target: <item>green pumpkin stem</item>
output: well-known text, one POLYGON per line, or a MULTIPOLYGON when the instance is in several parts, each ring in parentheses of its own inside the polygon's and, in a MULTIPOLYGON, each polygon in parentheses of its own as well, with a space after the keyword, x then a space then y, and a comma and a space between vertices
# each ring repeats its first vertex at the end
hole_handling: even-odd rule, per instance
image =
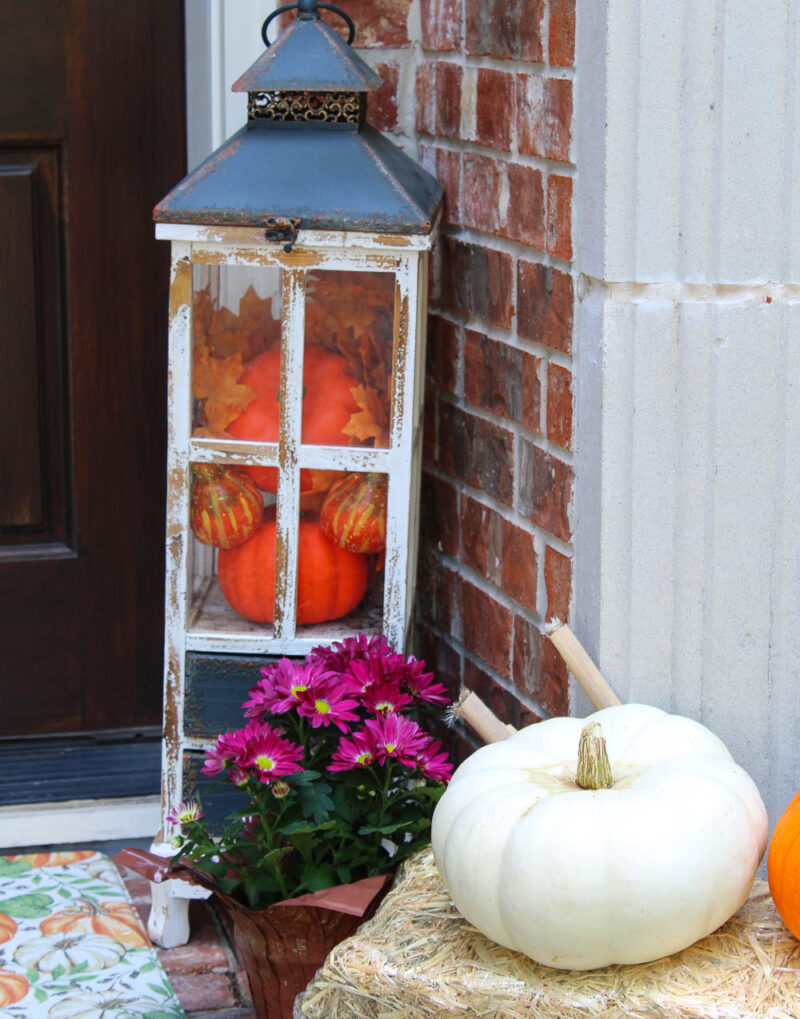
POLYGON ((600 725, 596 722, 590 722, 582 729, 579 742, 576 781, 577 785, 585 789, 599 789, 608 788, 612 785, 613 779, 604 736, 600 725))

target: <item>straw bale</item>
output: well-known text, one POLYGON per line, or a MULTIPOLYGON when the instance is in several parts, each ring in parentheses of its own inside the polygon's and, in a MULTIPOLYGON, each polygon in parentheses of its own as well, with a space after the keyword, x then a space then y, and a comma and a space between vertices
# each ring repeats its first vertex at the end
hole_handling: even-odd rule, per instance
POLYGON ((375 917, 333 950, 298 1003, 296 1014, 305 1019, 330 1019, 336 1015, 350 1019, 387 1019, 468 1015, 509 1019, 736 1019, 797 1019, 800 1015, 800 944, 783 926, 764 882, 756 882, 747 903, 721 929, 672 957, 634 966, 613 966, 589 972, 565 971, 545 967, 491 942, 460 916, 446 891, 427 848, 408 860, 375 917))

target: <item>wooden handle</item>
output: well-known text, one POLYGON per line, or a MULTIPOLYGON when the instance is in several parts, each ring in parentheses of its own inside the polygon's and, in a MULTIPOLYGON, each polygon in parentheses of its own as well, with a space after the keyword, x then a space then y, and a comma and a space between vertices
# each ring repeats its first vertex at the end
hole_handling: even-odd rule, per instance
POLYGON ((548 633, 550 639, 567 665, 570 671, 580 684, 594 706, 599 709, 620 704, 621 702, 567 624, 555 623, 548 633))
POLYGON ((513 726, 502 722, 481 699, 478 695, 465 689, 450 710, 453 718, 462 718, 485 743, 498 742, 507 739, 516 731, 513 726))

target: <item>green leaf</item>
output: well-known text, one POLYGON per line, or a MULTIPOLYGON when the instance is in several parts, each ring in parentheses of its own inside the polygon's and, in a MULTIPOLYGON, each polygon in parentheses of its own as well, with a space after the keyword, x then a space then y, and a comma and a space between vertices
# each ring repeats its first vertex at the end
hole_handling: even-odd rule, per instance
POLYGON ((308 786, 301 786, 298 790, 298 798, 302 813, 305 818, 312 818, 318 824, 325 822, 329 817, 334 808, 334 801, 331 796, 331 787, 327 783, 318 782, 308 786))
POLYGON ((50 914, 53 901, 51 896, 40 893, 28 893, 0 901, 0 912, 18 919, 37 919, 46 917, 50 914))
POLYGON ((66 968, 62 965, 59 964, 53 968, 50 974, 51 979, 58 980, 66 972, 66 968))
POLYGON ((13 860, 6 858, 0 857, 0 877, 10 877, 25 873, 33 869, 31 863, 25 860, 13 860))
POLYGON ((303 873, 302 883, 311 892, 335 886, 337 883, 337 877, 336 873, 332 867, 325 865, 307 867, 303 873))
POLYGON ((68 890, 64 888, 59 888, 58 893, 62 898, 69 899, 73 898, 72 893, 68 890))
POLYGON ((48 1001, 48 994, 41 988, 34 988, 34 995, 37 1001, 41 1003, 48 1001))

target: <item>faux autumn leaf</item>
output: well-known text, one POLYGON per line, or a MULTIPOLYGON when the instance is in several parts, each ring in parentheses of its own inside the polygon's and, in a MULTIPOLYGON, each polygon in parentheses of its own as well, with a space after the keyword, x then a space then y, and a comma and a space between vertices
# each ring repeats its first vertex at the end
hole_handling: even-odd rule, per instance
POLYGON ((239 352, 224 359, 217 358, 205 355, 195 359, 193 370, 192 386, 194 399, 205 402, 204 407, 207 427, 195 429, 195 435, 206 435, 210 437, 226 437, 225 428, 247 408, 256 395, 251 387, 239 384, 238 380, 242 373, 242 357, 239 352))
POLYGON ((385 403, 376 391, 360 385, 350 389, 351 393, 360 410, 352 414, 346 426, 342 429, 343 433, 364 443, 372 439, 374 447, 383 448, 388 447, 388 424, 385 403))
POLYGON ((226 306, 218 307, 215 299, 210 298, 210 285, 195 293, 193 311, 195 349, 222 360, 240 352, 244 361, 249 361, 260 353, 278 343, 280 338, 280 321, 272 317, 272 298, 260 298, 251 284, 240 300, 238 315, 226 306))

